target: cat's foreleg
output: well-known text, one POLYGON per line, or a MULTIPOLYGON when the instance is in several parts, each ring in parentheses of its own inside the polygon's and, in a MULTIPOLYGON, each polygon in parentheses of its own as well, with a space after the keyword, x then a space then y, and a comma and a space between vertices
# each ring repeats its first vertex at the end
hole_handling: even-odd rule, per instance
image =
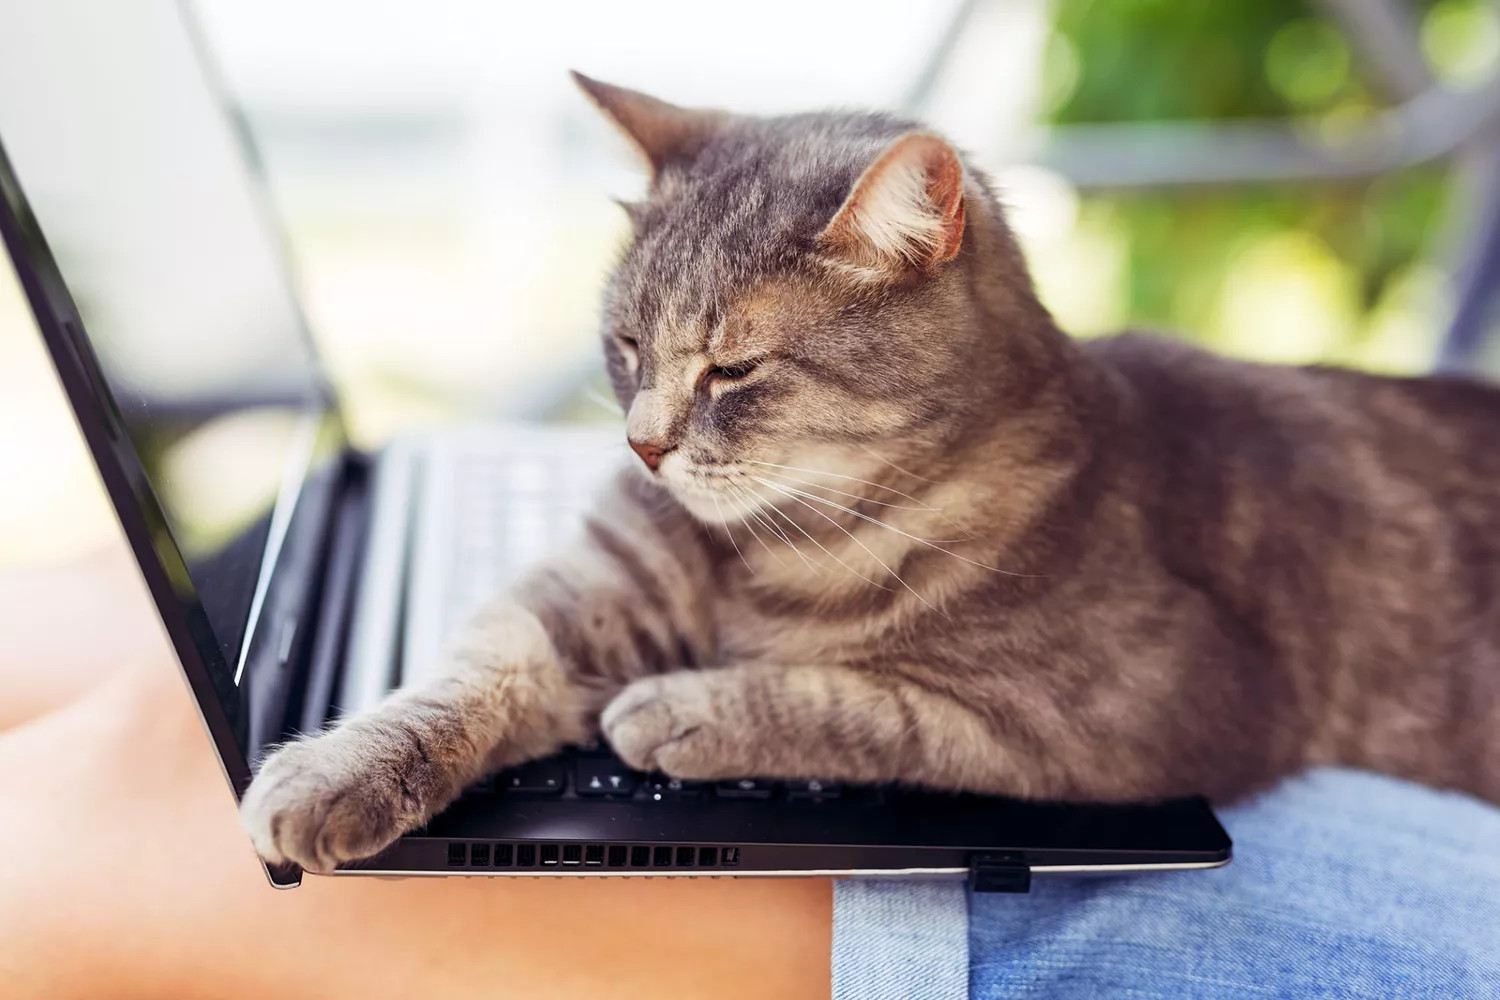
POLYGON ((241 819, 261 856, 273 862, 294 862, 312 872, 329 872, 343 862, 372 855, 449 804, 471 781, 506 763, 542 756, 586 736, 590 728, 588 699, 567 677, 553 643, 534 614, 507 600, 487 608, 450 658, 447 673, 422 686, 394 694, 377 709, 346 721, 327 732, 282 746, 263 763, 241 805, 241 819))
POLYGON ((686 524, 686 516, 627 479, 586 522, 583 540, 522 580, 510 597, 488 607, 463 635, 437 680, 393 695, 376 710, 340 724, 329 732, 284 746, 264 761, 241 805, 242 820, 263 857, 272 861, 293 861, 316 873, 371 855, 436 814, 479 776, 509 764, 546 755, 595 733, 599 711, 625 684, 645 674, 699 663, 714 646, 708 599, 713 583, 700 536, 686 524))
POLYGON ((720 669, 664 674, 635 681, 620 692, 602 714, 602 730, 617 752, 635 768, 660 771, 684 779, 709 780, 749 776, 875 782, 904 781, 932 786, 1029 795, 1049 795, 1047 775, 1009 750, 984 718, 958 702, 898 677, 840 667, 747 665, 720 669))

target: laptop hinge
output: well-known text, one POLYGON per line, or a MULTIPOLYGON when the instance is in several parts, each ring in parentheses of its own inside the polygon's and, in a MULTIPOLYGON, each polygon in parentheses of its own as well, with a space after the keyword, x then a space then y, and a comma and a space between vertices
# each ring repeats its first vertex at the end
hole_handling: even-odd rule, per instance
POLYGON ((971 858, 968 880, 970 891, 985 893, 1028 893, 1031 885, 1031 870, 1019 853, 1010 852, 976 854, 971 858))
POLYGON ((353 605, 359 584, 359 563, 363 550, 369 515, 368 481, 369 463, 367 456, 350 451, 345 455, 339 494, 335 504, 334 521, 324 555, 314 614, 315 628, 314 640, 308 655, 300 717, 288 720, 292 732, 315 733, 329 721, 338 683, 343 670, 353 605))

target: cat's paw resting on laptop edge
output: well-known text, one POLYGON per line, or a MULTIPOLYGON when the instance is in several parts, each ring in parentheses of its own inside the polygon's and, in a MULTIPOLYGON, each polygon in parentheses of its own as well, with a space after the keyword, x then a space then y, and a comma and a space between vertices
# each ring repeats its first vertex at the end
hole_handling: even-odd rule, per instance
POLYGON ((241 821, 262 858, 275 863, 294 863, 314 873, 329 873, 343 863, 373 855, 422 819, 410 782, 421 781, 423 762, 419 747, 396 728, 386 731, 372 720, 282 747, 265 762, 241 804, 241 821))

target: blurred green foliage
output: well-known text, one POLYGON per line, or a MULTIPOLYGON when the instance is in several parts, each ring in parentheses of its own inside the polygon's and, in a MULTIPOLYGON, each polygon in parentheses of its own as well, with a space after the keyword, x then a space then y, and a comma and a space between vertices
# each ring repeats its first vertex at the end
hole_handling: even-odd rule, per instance
MULTIPOLYGON (((1232 352, 1281 360, 1331 360, 1389 369, 1420 368, 1429 356, 1445 318, 1441 296, 1407 297, 1408 310, 1420 313, 1395 326, 1378 320, 1416 275, 1435 276, 1433 254, 1451 234, 1446 211, 1451 166, 1439 163, 1372 179, 1162 190, 1085 192, 1081 217, 1102 220, 1118 233, 1126 258, 1117 314, 1126 324, 1175 331, 1232 352), (1319 283, 1328 332, 1301 354, 1262 348, 1225 314, 1237 306, 1228 286, 1263 246, 1297 247, 1258 279, 1274 293, 1279 271, 1319 283), (1403 341, 1397 345, 1373 343, 1391 336, 1403 341)), ((1056 0, 1043 89, 1052 121, 1063 123, 1295 118, 1332 140, 1390 101, 1369 67, 1362 65, 1343 29, 1315 4, 1286 0, 1056 0)), ((1492 73, 1500 47, 1495 8, 1484 0, 1430 0, 1411 4, 1421 32, 1420 43, 1434 75, 1447 86, 1471 87, 1492 73)))

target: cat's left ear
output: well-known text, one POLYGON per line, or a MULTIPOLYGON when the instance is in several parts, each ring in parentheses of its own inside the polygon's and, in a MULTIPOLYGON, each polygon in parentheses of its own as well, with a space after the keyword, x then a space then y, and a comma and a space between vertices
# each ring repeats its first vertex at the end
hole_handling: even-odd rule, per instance
POLYGON ((841 207, 819 237, 820 246, 861 269, 888 272, 916 268, 929 273, 960 252, 965 226, 964 168, 956 150, 941 137, 925 133, 910 133, 895 140, 862 174, 841 207))
POLYGON ((725 117, 723 112, 680 107, 639 92, 592 79, 576 71, 571 72, 575 82, 585 93, 620 129, 647 161, 654 179, 670 160, 690 157, 700 149, 725 117))

